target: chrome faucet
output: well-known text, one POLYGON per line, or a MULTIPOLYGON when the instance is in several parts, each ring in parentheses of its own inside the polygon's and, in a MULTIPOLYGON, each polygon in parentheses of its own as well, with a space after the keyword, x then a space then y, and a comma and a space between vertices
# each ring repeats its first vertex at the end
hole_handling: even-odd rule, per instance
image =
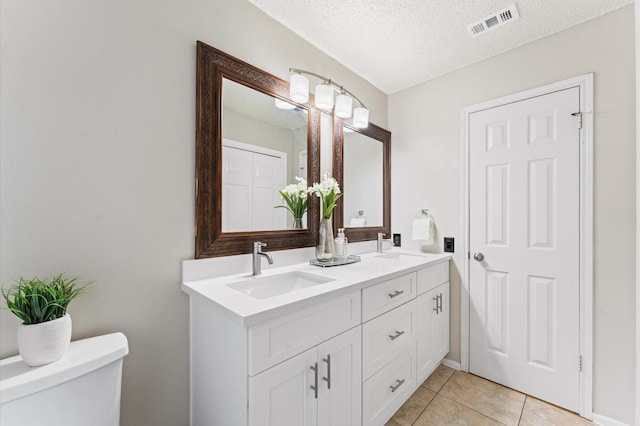
POLYGON ((378 233, 377 236, 377 253, 382 253, 383 251, 383 243, 389 243, 391 247, 392 242, 391 239, 386 239, 382 238, 387 234, 382 233, 378 233))
POLYGON ((261 256, 266 257, 269 264, 273 264, 273 260, 271 256, 267 253, 262 252, 262 247, 268 246, 266 243, 258 242, 254 242, 253 247, 253 268, 252 275, 255 276, 261 275, 261 256))

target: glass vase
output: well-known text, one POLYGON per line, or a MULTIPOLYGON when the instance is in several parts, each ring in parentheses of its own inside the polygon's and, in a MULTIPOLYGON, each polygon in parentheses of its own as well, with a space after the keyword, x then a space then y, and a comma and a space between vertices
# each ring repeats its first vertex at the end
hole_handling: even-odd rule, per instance
POLYGON ((331 262, 334 258, 334 240, 332 226, 332 218, 322 219, 320 221, 318 233, 318 240, 316 246, 316 257, 319 262, 331 262))
POLYGON ((303 229, 303 227, 302 218, 293 218, 292 229, 303 229))

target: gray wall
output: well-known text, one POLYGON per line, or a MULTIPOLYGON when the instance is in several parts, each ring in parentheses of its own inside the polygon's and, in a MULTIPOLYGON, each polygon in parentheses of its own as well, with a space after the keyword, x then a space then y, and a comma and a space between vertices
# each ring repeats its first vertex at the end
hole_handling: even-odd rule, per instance
MULTIPOLYGON (((75 339, 121 330, 129 337, 130 351, 123 368, 122 425, 188 425, 188 299, 180 290, 181 260, 193 258, 195 127, 195 43, 198 39, 285 79, 291 66, 309 69, 341 82, 371 106, 372 121, 386 128, 387 96, 259 11, 244 0, 127 1, 65 0, 0 0, 0 39, 2 55, 0 67, 0 283, 7 285, 20 276, 45 276, 64 271, 95 281, 92 292, 71 304, 75 339)), ((15 329, 19 321, 4 310, 0 314, 0 357, 16 354, 15 329)))
MULTIPOLYGON (((595 244, 594 285, 594 412, 630 424, 634 423, 635 273, 635 81, 634 8, 629 6, 605 16, 390 96, 389 103, 389 124, 393 133, 392 154, 393 230, 404 234, 405 246, 418 248, 410 239, 412 217, 421 208, 429 208, 437 223, 440 251, 443 236, 452 236, 461 241, 460 167, 461 151, 461 112, 463 107, 590 72, 594 72, 594 144, 595 148, 594 195, 595 244), (415 191, 415 182, 422 182, 419 190, 415 191)), ((452 283, 451 350, 450 359, 460 361, 460 278, 457 271, 464 255, 458 251, 454 256, 455 265, 452 283)))

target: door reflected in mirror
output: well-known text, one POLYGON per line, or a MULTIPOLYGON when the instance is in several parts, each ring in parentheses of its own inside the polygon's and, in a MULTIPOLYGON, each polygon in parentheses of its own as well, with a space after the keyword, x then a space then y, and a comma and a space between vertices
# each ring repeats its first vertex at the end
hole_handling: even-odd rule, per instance
POLYGON ((345 126, 343 130, 344 137, 343 148, 343 190, 345 194, 343 202, 344 227, 383 227, 383 143, 364 134, 356 132, 345 126))
MULTIPOLYGON (((278 192, 288 185, 297 183, 296 176, 308 180, 307 161, 307 147, 309 118, 307 111, 287 102, 223 77, 222 101, 222 232, 240 232, 290 229, 301 226, 296 224, 292 215, 286 208, 275 208, 287 206, 278 192)), ((306 214, 302 221, 302 227, 306 229, 306 214)))

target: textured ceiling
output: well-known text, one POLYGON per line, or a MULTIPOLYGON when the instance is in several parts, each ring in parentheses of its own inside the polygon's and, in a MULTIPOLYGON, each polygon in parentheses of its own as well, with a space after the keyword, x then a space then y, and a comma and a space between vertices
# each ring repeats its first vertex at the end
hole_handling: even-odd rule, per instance
POLYGON ((512 0, 254 0, 249 1, 300 36, 388 94, 402 90, 438 76, 520 46, 633 3, 633 0, 515 0, 520 18, 474 38, 467 33, 466 26, 515 3, 512 0))

